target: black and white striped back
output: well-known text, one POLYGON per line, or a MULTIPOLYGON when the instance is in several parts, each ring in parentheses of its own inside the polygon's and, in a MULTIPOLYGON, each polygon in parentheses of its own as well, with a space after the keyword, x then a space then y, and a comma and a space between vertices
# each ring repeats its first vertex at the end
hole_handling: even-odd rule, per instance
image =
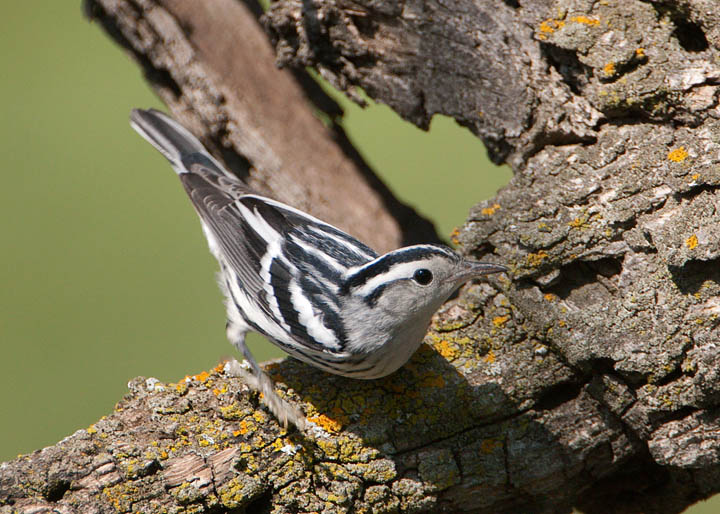
POLYGON ((131 115, 132 125, 170 160, 201 219, 211 250, 221 264, 222 286, 228 297, 230 321, 243 324, 267 337, 293 355, 317 365, 330 360, 344 361, 349 357, 345 350, 347 339, 338 294, 348 269, 364 265, 377 257, 376 251, 338 229, 287 205, 253 193, 206 152, 198 140, 178 123, 158 111, 136 111, 131 115))

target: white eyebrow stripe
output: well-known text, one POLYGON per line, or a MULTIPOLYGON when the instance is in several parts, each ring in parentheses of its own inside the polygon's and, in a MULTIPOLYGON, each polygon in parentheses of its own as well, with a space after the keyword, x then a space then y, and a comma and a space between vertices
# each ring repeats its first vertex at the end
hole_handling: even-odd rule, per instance
POLYGON ((410 279, 416 270, 422 266, 422 261, 418 262, 412 261, 414 262, 406 262, 397 264, 393 266, 386 272, 373 277, 360 287, 356 292, 358 295, 365 296, 371 293, 378 287, 385 283, 391 282, 402 279, 410 279))

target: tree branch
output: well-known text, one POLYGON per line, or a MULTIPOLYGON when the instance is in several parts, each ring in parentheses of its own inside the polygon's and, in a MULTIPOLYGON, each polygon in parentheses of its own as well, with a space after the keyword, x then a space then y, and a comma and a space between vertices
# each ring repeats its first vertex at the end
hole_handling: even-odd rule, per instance
MULTIPOLYGON (((516 173, 510 185, 474 210, 458 239, 467 254, 493 253, 513 267, 514 279, 469 286, 437 315, 422 349, 399 373, 368 383, 330 376, 289 359, 270 368, 286 397, 301 406, 327 433, 310 441, 282 431, 240 382, 217 371, 175 385, 134 380, 131 391, 110 416, 54 446, 0 467, 0 503, 26 509, 37 507, 131 510, 393 512, 564 512, 576 506, 587 512, 678 512, 695 501, 718 491, 720 374, 718 351, 720 134, 718 104, 720 13, 706 0, 603 2, 502 2, 410 3, 302 0, 273 3, 265 19, 282 63, 314 67, 350 95, 357 86, 422 127, 437 113, 450 114, 485 140, 496 161, 509 160, 516 173)), ((235 45, 225 41, 249 31, 234 15, 242 4, 218 2, 210 9, 196 3, 96 1, 92 3, 109 32, 140 58, 149 76, 179 118, 216 145, 232 166, 245 161, 253 184, 282 198, 312 176, 304 167, 281 176, 303 152, 297 141, 329 132, 313 118, 290 128, 260 124, 236 93, 256 90, 235 45)), ((349 198, 332 204, 340 185, 318 172, 328 189, 312 190, 319 200, 295 204, 331 221, 368 219, 349 198)), ((356 161, 347 147, 312 155, 337 155, 356 161)), ((380 246, 405 238, 386 228, 380 246)), ((307 100, 299 93, 279 111, 307 100)))
POLYGON ((302 70, 292 73, 276 69, 272 49, 257 22, 261 8, 253 1, 246 3, 223 0, 201 5, 175 0, 156 2, 147 0, 135 1, 88 0, 84 8, 122 46, 139 62, 149 82, 177 119, 198 134, 205 134, 203 142, 258 191, 301 209, 344 229, 382 251, 389 250, 410 242, 439 240, 432 225, 397 200, 352 147, 337 122, 343 111, 302 70))

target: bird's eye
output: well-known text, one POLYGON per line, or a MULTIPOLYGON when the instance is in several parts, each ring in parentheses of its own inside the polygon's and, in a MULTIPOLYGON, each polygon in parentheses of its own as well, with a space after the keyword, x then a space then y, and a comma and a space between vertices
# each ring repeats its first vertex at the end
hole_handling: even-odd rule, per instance
POLYGON ((413 278, 418 284, 423 285, 428 285, 433 279, 433 275, 431 271, 427 269, 419 269, 414 272, 413 278))

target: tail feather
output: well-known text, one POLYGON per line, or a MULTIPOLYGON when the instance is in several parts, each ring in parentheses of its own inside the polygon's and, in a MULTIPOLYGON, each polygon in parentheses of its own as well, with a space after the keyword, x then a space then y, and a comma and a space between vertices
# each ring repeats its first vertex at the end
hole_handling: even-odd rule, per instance
POLYGON ((189 173, 186 163, 198 160, 209 161, 217 167, 217 171, 224 173, 224 167, 210 155, 200 141, 188 130, 180 124, 162 112, 154 109, 145 110, 139 109, 133 109, 130 118, 131 127, 166 157, 178 174, 189 173), (197 158, 188 159, 191 155, 197 158))

